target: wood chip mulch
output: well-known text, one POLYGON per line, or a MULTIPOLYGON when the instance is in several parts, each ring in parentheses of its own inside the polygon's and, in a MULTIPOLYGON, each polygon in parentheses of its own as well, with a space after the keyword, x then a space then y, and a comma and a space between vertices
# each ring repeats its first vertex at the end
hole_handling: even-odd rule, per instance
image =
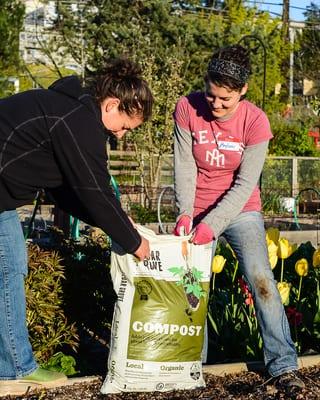
POLYGON ((276 389, 265 375, 251 372, 229 375, 222 377, 211 375, 205 375, 206 383, 206 387, 201 389, 181 391, 142 393, 126 393, 107 395, 100 394, 100 389, 103 379, 102 377, 90 382, 61 387, 59 388, 29 393, 23 396, 14 397, 10 396, 1 397, 1 400, 110 400, 179 400, 177 399, 194 400, 198 399, 205 400, 220 400, 224 399, 229 400, 266 400, 277 399, 298 400, 302 399, 311 400, 320 400, 320 366, 317 366, 300 370, 300 374, 306 385, 306 388, 289 393, 282 389, 276 389))

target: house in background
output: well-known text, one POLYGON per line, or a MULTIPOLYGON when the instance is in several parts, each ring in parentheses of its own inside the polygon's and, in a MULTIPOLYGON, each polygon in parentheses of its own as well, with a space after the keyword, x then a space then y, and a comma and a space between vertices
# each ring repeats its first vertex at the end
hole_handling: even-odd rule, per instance
MULTIPOLYGON (((20 38, 19 49, 21 57, 25 64, 35 64, 52 65, 52 57, 60 68, 62 66, 79 73, 81 72, 81 67, 70 55, 67 59, 56 53, 46 54, 47 46, 59 36, 59 33, 55 30, 55 26, 58 16, 56 4, 56 1, 23 0, 22 0, 25 5, 26 11, 23 29, 20 33, 20 38)), ((70 8, 76 10, 78 4, 87 0, 78 0, 73 3, 69 1, 66 2, 70 8)))
POLYGON ((43 2, 35 0, 23 0, 26 11, 23 29, 20 33, 20 41, 19 46, 20 54, 25 63, 28 64, 38 62, 48 62, 48 59, 44 56, 42 44, 47 42, 55 35, 52 31, 57 16, 56 11, 55 1, 50 1, 44 4, 43 2))

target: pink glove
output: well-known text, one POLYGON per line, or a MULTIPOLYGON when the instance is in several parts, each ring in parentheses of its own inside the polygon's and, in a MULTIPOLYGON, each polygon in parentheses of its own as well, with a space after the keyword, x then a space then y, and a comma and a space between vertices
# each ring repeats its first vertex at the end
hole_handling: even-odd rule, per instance
POLYGON ((196 226, 191 242, 197 245, 207 244, 207 243, 211 242, 214 238, 214 233, 210 227, 205 223, 201 222, 196 226))
POLYGON ((175 234, 173 235, 180 236, 187 235, 190 233, 192 226, 192 220, 189 216, 185 215, 182 215, 177 222, 173 232, 175 234))

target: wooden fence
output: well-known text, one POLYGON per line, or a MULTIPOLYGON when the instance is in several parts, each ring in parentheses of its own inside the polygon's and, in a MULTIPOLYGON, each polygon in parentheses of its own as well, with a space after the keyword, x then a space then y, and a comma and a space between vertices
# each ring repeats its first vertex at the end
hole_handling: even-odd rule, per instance
MULTIPOLYGON (((117 180, 120 184, 127 185, 139 185, 143 186, 143 181, 149 173, 150 167, 150 159, 147 154, 141 154, 141 161, 138 160, 135 151, 128 151, 108 150, 108 163, 109 171, 117 180)), ((161 157, 160 187, 172 184, 173 182, 173 156, 169 154, 161 157)), ((157 157, 157 155, 153 155, 153 157, 157 157)))
POLYGON ((139 162, 136 157, 136 153, 133 151, 126 151, 110 150, 108 153, 109 158, 108 163, 110 173, 114 176, 122 175, 126 176, 139 176, 140 174, 139 166, 139 162))

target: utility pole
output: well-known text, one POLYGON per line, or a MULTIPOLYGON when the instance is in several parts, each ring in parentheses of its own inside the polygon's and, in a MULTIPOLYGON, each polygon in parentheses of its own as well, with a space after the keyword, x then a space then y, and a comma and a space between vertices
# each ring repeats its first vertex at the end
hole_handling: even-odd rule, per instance
POLYGON ((290 0, 283 0, 283 6, 282 19, 283 33, 283 37, 284 41, 289 41, 289 16, 290 0))
MULTIPOLYGON (((293 60, 293 49, 291 49, 289 58, 284 61, 282 67, 283 73, 286 78, 286 83, 285 85, 286 89, 285 91, 287 100, 291 105, 292 97, 292 71, 291 71, 293 60)), ((283 0, 282 21, 282 39, 284 44, 288 45, 290 42, 290 25, 289 16, 290 0, 283 0)))
POLYGON ((294 76, 293 72, 294 68, 294 50, 293 50, 295 38, 295 31, 294 27, 289 24, 289 35, 290 43, 292 47, 290 51, 289 66, 289 103, 292 104, 293 100, 293 90, 294 76))

